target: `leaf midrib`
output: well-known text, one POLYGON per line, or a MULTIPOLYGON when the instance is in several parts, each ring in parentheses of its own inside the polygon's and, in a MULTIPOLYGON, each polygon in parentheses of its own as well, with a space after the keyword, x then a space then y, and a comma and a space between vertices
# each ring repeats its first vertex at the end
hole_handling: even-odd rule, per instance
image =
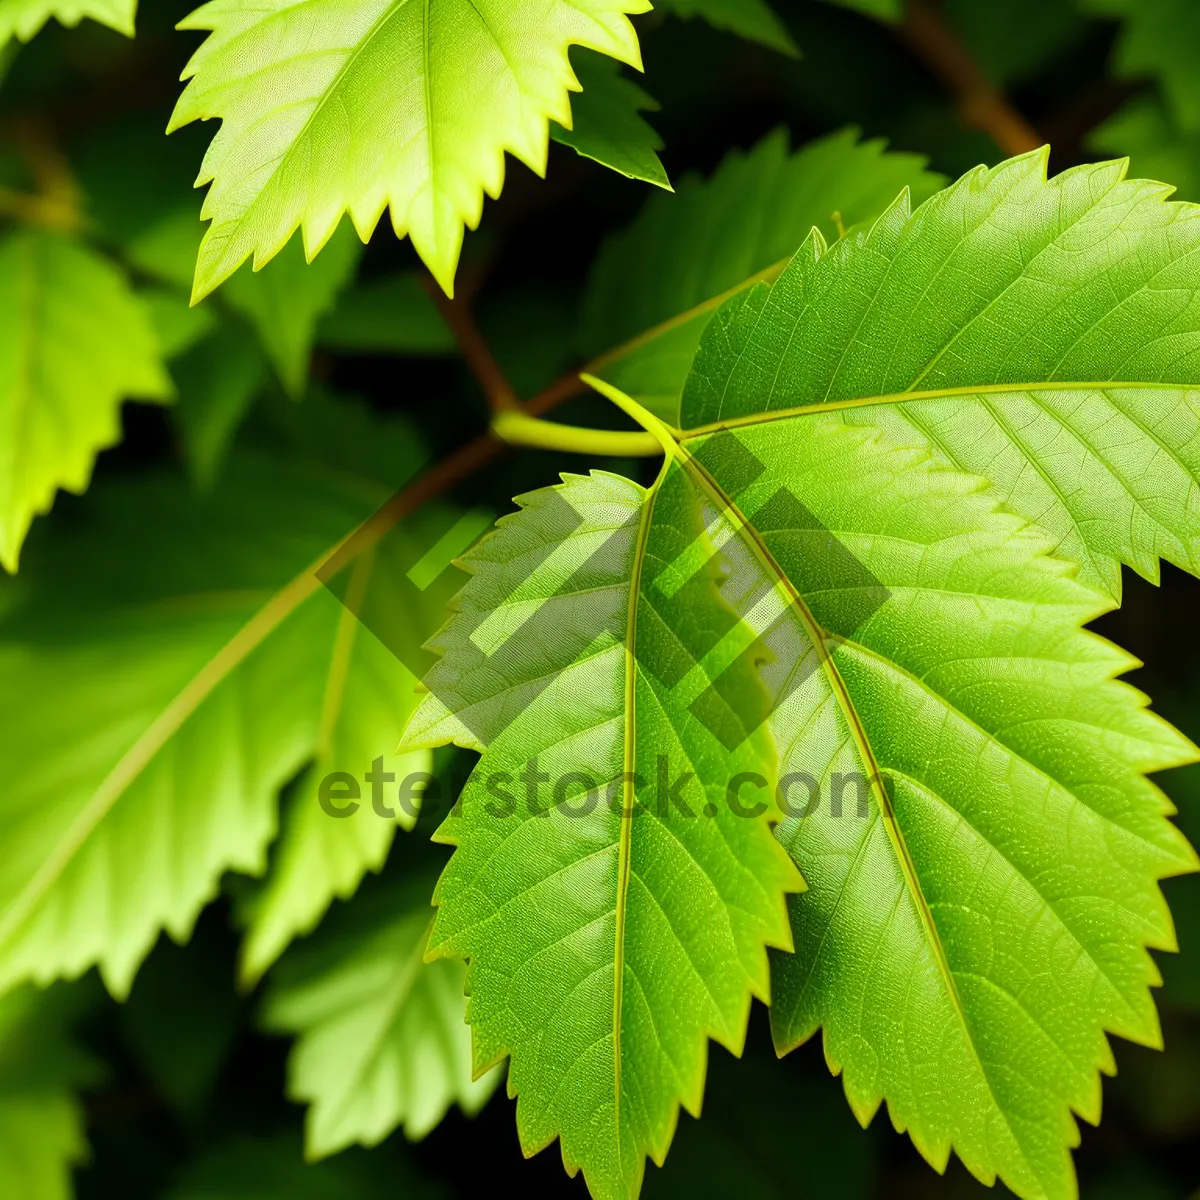
POLYGON ((60 877, 105 817, 165 746, 226 678, 322 585, 316 573, 327 559, 325 555, 280 590, 190 679, 110 770, 53 850, 0 919, 0 949, 20 927, 60 877))
POLYGON ((685 441, 732 429, 754 427, 811 414, 836 412, 865 407, 898 405, 922 401, 1008 394, 1024 394, 1040 392, 1138 390, 1152 391, 1173 390, 1196 392, 1200 390, 1195 384, 1162 382, 1113 380, 1107 381, 1069 381, 1057 380, 956 386, 942 389, 916 390, 823 402, 732 417, 685 429, 672 427, 673 435, 685 441))
POLYGON ((412 947, 405 956, 396 975, 389 984, 386 995, 379 1008, 380 1016, 368 1044, 353 1069, 353 1074, 331 1114, 327 1114, 327 1122, 339 1129, 361 1095, 359 1085, 365 1080, 380 1057, 385 1044, 394 1031, 402 1013, 412 994, 420 974, 426 967, 424 955, 426 944, 434 922, 430 918, 417 934, 412 947))
MULTIPOLYGON (((264 194, 268 183, 277 177, 284 164, 292 158, 296 147, 309 133, 313 125, 344 81, 366 49, 383 30, 412 0, 390 0, 389 5, 366 34, 353 49, 323 92, 302 126, 278 160, 257 195, 253 204, 264 194)), ((426 57, 428 52, 428 28, 426 20, 423 35, 426 57)), ((238 35, 239 39, 257 29, 259 25, 253 25, 238 35)), ((238 225, 244 222, 247 216, 244 212, 237 220, 238 225)), ((204 238, 206 244, 213 233, 211 228, 204 238)), ((175 127, 173 118, 167 133, 173 132, 175 127)), ((425 0, 425 15, 428 16, 428 0, 425 0)), ((193 296, 193 304, 204 297, 193 296)), ((256 264, 256 270, 263 265, 266 261, 256 264)), ((268 19, 279 14, 271 13, 268 19)))
POLYGON ((621 1035, 625 966, 624 961, 627 901, 631 871, 632 806, 636 763, 636 703, 637 687, 636 634, 642 578, 655 505, 671 460, 664 456, 663 465, 654 483, 644 498, 630 580, 624 657, 625 673, 624 737, 621 822, 619 829, 614 948, 613 1035, 614 1061, 614 1127, 620 1131, 622 1086, 621 1071, 622 1054, 621 1035))
POLYGON ((868 775, 883 825, 910 894, 917 909, 932 953, 952 1007, 974 1056, 994 1107, 1007 1128, 1022 1159, 1036 1178, 1038 1173, 998 1099, 978 1048, 937 927, 920 883, 915 864, 897 819, 891 799, 882 783, 883 775, 848 689, 829 653, 824 634, 803 598, 774 558, 758 531, 718 482, 690 452, 681 439, 675 442, 676 453, 707 489, 712 497, 743 529, 751 549, 763 568, 777 581, 800 616, 834 696, 848 723, 855 746, 868 775))

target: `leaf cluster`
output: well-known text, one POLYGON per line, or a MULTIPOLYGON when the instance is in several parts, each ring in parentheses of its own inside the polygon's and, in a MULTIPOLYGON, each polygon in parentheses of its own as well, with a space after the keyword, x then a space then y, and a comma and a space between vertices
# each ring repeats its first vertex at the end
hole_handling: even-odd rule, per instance
POLYGON ((444 1196, 488 1186, 563 1189, 578 1174, 592 1195, 966 1194, 997 1183, 1030 1200, 1171 1194, 1195 1182, 1198 902, 1194 610, 1200 562, 1199 21, 1185 0, 1057 0, 996 6, 957 0, 207 0, 0 0, 0 1143, 0 1196, 444 1196))

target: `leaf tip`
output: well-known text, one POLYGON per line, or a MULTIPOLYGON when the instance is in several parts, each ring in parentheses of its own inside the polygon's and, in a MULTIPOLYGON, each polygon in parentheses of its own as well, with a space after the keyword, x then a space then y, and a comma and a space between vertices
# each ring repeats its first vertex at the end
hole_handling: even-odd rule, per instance
POLYGON ((202 270, 200 263, 198 262, 189 301, 189 308, 195 308, 213 292, 221 283, 222 279, 212 277, 202 270))
POLYGON ((261 981, 269 964, 261 961, 261 957, 250 949, 249 938, 240 955, 235 978, 236 991, 242 996, 246 996, 252 993, 261 981))
POLYGON ((14 577, 18 572, 20 555, 24 539, 28 531, 30 521, 27 516, 23 521, 20 514, 13 513, 0 515, 0 571, 14 577))

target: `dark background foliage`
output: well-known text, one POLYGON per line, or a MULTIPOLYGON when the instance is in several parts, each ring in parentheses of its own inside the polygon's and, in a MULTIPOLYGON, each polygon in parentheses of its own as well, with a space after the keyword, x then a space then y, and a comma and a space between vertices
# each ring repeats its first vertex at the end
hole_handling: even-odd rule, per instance
MULTIPOLYGON (((87 1043, 107 1065, 106 1077, 86 1095, 93 1160, 76 1177, 84 1199, 159 1197, 189 1178, 202 1181, 213 1155, 236 1155, 241 1139, 276 1139, 298 1161, 303 1112, 282 1100, 287 1042, 255 1032, 256 995, 238 996, 232 988, 237 937, 228 900, 210 907, 186 948, 161 939, 124 1007, 104 998, 97 983, 84 1027, 87 1043)), ((929 158, 947 176, 1005 156, 986 134, 966 127, 953 97, 901 36, 865 17, 823 3, 779 0, 776 6, 806 54, 799 62, 715 33, 700 22, 641 20, 649 86, 664 109, 652 119, 668 145, 662 156, 672 177, 711 170, 725 153, 783 124, 795 145, 848 124, 929 158)), ((756 1007, 744 1061, 713 1047, 704 1121, 684 1117, 665 1170, 649 1170, 647 1195, 964 1197, 983 1193, 956 1160, 939 1179, 881 1113, 866 1133, 857 1127, 815 1043, 776 1063, 762 1007, 756 1007)), ((0 178, 20 180, 12 133, 33 123, 62 145, 99 202, 106 187, 133 212, 187 191, 212 127, 162 137, 195 36, 172 31, 189 0, 148 0, 133 42, 88 23, 70 32, 52 25, 16 57, 0 95, 0 178), (140 146, 117 173, 100 147, 140 146)), ((575 309, 589 265, 605 236, 636 214, 646 190, 554 145, 546 183, 512 161, 503 198, 487 205, 481 231, 468 239, 462 277, 475 283, 478 321, 518 391, 527 398, 577 361, 575 309)), ((1164 965, 1165 1055, 1117 1043, 1118 1076, 1105 1086, 1105 1119, 1099 1130, 1084 1126, 1077 1159, 1084 1197, 1184 1198, 1200 1179, 1200 878, 1167 883, 1184 949, 1164 965)), ((945 15, 984 70, 1052 147, 1053 170, 1095 157, 1088 138, 1126 99, 1154 83, 1113 79, 1110 65, 1117 24, 1080 15, 1072 0, 955 1, 945 15)), ((472 1195, 483 1189, 583 1196, 582 1182, 566 1179, 554 1147, 527 1164, 518 1149, 510 1102, 501 1094, 473 1121, 454 1110, 428 1140, 410 1147, 396 1134, 379 1151, 349 1151, 293 1183, 256 1186, 248 1173, 246 1196, 472 1195)), ((1200 583, 1168 567, 1158 589, 1128 575, 1124 609, 1101 622, 1101 630, 1149 664, 1133 679, 1182 730, 1199 739, 1200 583)), ((487 412, 477 386, 456 359, 340 358, 322 351, 313 367, 317 380, 411 419, 437 457, 486 427, 487 412)), ((98 478, 180 460, 177 431, 163 408, 125 406, 126 438, 98 461, 98 478)), ((512 495, 551 482, 552 470, 589 466, 522 451, 511 454, 460 486, 458 498, 504 512, 512 495)), ((1166 780, 1194 840, 1200 837, 1200 767, 1166 780)), ((381 231, 366 252, 364 275, 418 264, 410 248, 381 231)), ((437 822, 430 811, 416 834, 400 838, 386 871, 403 872, 410 857, 445 854, 420 836, 437 822)), ((564 419, 612 422, 607 406, 582 398, 563 410, 564 419)), ((87 500, 61 495, 52 518, 34 528, 31 547, 87 500)), ((444 752, 438 762, 449 778, 456 755, 444 752)))

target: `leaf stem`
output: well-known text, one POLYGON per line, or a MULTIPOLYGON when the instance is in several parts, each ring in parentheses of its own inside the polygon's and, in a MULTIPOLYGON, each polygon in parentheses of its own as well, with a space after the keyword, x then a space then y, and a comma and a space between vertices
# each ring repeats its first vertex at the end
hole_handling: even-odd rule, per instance
MULTIPOLYGON (((464 444, 402 490, 332 551, 321 571, 329 579, 360 554, 374 546, 397 522, 503 455, 514 442, 504 439, 492 428, 464 444)), ((594 389, 623 407, 616 395, 633 407, 624 408, 670 455, 675 436, 666 427, 639 405, 589 374, 618 359, 660 334, 718 307, 725 299, 757 281, 774 279, 787 264, 786 258, 717 297, 702 303, 590 361, 582 369, 568 372, 527 402, 515 404, 515 413, 530 418, 539 417, 571 399, 594 389)))
MULTIPOLYGON (((323 578, 332 578, 357 556, 372 548, 402 519, 504 455, 511 445, 491 429, 462 444, 430 469, 400 490, 365 522, 333 548, 320 569, 323 578)), ((523 405, 517 405, 518 413, 534 418, 589 390, 577 372, 570 372, 523 405)))
POLYGON ((586 373, 581 376, 584 383, 609 400, 644 428, 647 436, 653 438, 658 451, 669 457, 679 454, 678 433, 626 394, 599 378, 586 373))
POLYGON ((897 28, 904 39, 927 66, 956 97, 959 113, 965 123, 988 134, 1007 155, 1019 155, 1039 148, 1044 141, 1032 126, 991 82, 932 0, 908 0, 904 17, 897 28))
POLYGON ((636 456, 654 456, 663 452, 659 442, 652 434, 642 431, 614 431, 590 429, 549 421, 517 411, 506 411, 497 414, 490 425, 496 436, 513 445, 583 454, 617 457, 636 456))
POLYGON ((467 366, 481 386, 490 409, 493 413, 512 412, 518 408, 517 395, 478 329, 468 303, 461 294, 453 299, 447 296, 438 283, 430 276, 424 276, 422 280, 424 286, 456 340, 467 366))

